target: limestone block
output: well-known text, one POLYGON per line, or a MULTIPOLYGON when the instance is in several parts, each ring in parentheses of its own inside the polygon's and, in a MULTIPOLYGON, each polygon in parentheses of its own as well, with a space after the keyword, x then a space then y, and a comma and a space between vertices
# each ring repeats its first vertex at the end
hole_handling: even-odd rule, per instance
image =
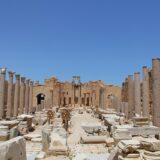
POLYGON ((117 148, 111 152, 107 160, 118 160, 118 149, 117 148))
POLYGON ((19 120, 23 121, 27 121, 27 119, 31 119, 35 116, 24 114, 20 115, 16 118, 19 120))
POLYGON ((42 142, 42 138, 33 138, 32 137, 31 142, 37 143, 41 143, 42 142))
POLYGON ((144 151, 142 154, 142 158, 145 160, 160 160, 160 152, 158 151, 159 152, 154 152, 144 151))
POLYGON ((131 133, 130 133, 128 129, 118 129, 113 132, 113 137, 115 141, 116 145, 120 140, 128 140, 132 139, 131 133))
POLYGON ((51 146, 64 146, 66 143, 66 139, 67 138, 63 137, 57 133, 53 132, 51 134, 51 146))
POLYGON ((42 131, 42 150, 46 152, 46 150, 47 152, 49 147, 50 141, 50 130, 44 129, 42 131))
POLYGON ((82 123, 81 126, 85 131, 86 133, 91 134, 96 133, 100 131, 102 126, 101 125, 100 123, 82 123))
POLYGON ((0 141, 5 141, 9 140, 9 131, 0 131, 0 141))
POLYGON ((41 135, 39 134, 34 133, 30 133, 26 135, 24 135, 24 137, 26 140, 30 140, 34 138, 41 138, 41 135))
POLYGON ((68 148, 65 146, 50 146, 48 151, 47 154, 50 155, 58 156, 59 155, 66 155, 67 157, 68 153, 68 148))
POLYGON ((3 160, 26 160, 26 150, 25 141, 23 137, 18 137, 14 138, 10 140, 0 144, 0 159, 3 160))
POLYGON ((8 126, 0 126, 0 141, 7 141, 9 138, 9 130, 8 126))
POLYGON ((113 138, 108 138, 107 137, 106 142, 107 147, 112 147, 114 144, 115 143, 113 138))
POLYGON ((148 117, 133 117, 133 122, 135 127, 144 126, 149 126, 149 122, 150 124, 148 117))
POLYGON ((10 129, 10 133, 9 138, 11 139, 16 137, 19 136, 20 133, 17 126, 14 127, 10 129))
POLYGON ((148 138, 144 140, 143 140, 139 143, 141 143, 141 148, 145 149, 145 150, 153 152, 158 151, 160 151, 160 140, 159 140, 152 138, 148 138))
POLYGON ((2 120, 4 121, 0 121, 0 125, 7 126, 8 126, 9 130, 10 129, 18 125, 19 121, 15 120, 8 121, 2 120))
POLYGON ((35 160, 42 160, 46 157, 46 153, 44 152, 40 152, 35 158, 35 160))
POLYGON ((140 148, 140 142, 137 140, 132 140, 134 139, 130 140, 122 140, 118 143, 117 147, 118 146, 119 151, 120 149, 120 153, 121 151, 126 154, 135 153, 133 152, 138 151, 136 150, 140 148))

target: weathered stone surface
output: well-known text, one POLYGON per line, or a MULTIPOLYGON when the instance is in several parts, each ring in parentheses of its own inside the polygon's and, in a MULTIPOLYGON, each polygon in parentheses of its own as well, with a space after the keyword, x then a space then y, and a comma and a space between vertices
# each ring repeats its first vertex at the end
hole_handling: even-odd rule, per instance
POLYGON ((10 133, 9 138, 11 139, 16 137, 19 136, 20 133, 17 126, 14 127, 10 129, 10 133))
POLYGON ((106 143, 106 141, 107 137, 105 136, 82 136, 80 140, 82 142, 80 143, 87 144, 95 144, 102 143, 106 143))
POLYGON ((15 120, 7 121, 3 120, 5 121, 0 121, 0 125, 7 126, 8 126, 9 130, 10 129, 15 126, 18 125, 19 121, 15 120))
POLYGON ((0 141, 7 141, 9 138, 9 131, 0 131, 0 141))
POLYGON ((35 160, 42 160, 46 157, 46 153, 45 152, 41 152, 36 156, 35 160))
POLYGON ((40 134, 30 133, 26 135, 24 135, 24 137, 26 140, 30 140, 34 138, 41 138, 41 135, 40 134))
POLYGON ((48 151, 50 142, 51 141, 50 136, 50 130, 44 129, 42 131, 42 150, 46 152, 48 151))
POLYGON ((54 146, 64 146, 66 143, 66 136, 64 136, 54 132, 52 132, 51 135, 51 145, 54 146))
POLYGON ((86 124, 82 123, 81 126, 85 131, 87 133, 92 134, 100 131, 102 126, 101 125, 100 123, 88 123, 86 124))
POLYGON ((107 153, 103 154, 89 153, 79 153, 72 159, 75 160, 106 160, 107 159, 108 160, 109 154, 107 153))
POLYGON ((68 150, 67 146, 50 146, 48 151, 47 154, 50 155, 56 155, 54 156, 62 155, 66 155, 67 157, 68 153, 68 150))
POLYGON ((155 135, 159 135, 160 133, 160 128, 153 126, 148 126, 138 127, 134 127, 130 125, 123 125, 119 126, 121 125, 116 125, 115 127, 114 125, 114 130, 119 129, 127 129, 130 133, 132 136, 138 136, 136 135, 141 136, 146 136, 155 135))
POLYGON ((107 160, 118 160, 118 149, 117 148, 111 152, 107 160))
POLYGON ((147 138, 141 141, 141 148, 145 149, 145 150, 153 152, 156 151, 160 151, 160 140, 159 140, 152 138, 147 138))
POLYGON ((28 118, 31 119, 35 116, 24 114, 21 115, 20 115, 16 118, 19 120, 23 121, 27 121, 28 118))
POLYGON ((31 141, 35 143, 41 143, 42 142, 42 138, 32 138, 31 141))
POLYGON ((25 141, 23 137, 18 137, 14 138, 1 144, 0 145, 0 159, 3 160, 26 160, 26 152, 25 141))
POLYGON ((122 140, 118 143, 118 147, 121 151, 122 149, 122 152, 126 154, 133 153, 138 149, 140 148, 140 142, 137 140, 122 140))
POLYGON ((144 160, 160 160, 160 152, 158 151, 159 152, 154 152, 144 151, 142 154, 142 158, 144 158, 144 160))
POLYGON ((107 137, 106 142, 107 147, 112 147, 114 144, 115 143, 113 138, 108 138, 107 137))
POLYGON ((141 126, 139 127, 144 126, 149 126, 149 121, 148 117, 133 117, 133 122, 135 127, 138 127, 141 126))
POLYGON ((116 143, 117 143, 121 140, 128 140, 132 139, 131 132, 130 134, 129 130, 125 129, 119 129, 115 130, 115 132, 113 133, 113 137, 116 143))

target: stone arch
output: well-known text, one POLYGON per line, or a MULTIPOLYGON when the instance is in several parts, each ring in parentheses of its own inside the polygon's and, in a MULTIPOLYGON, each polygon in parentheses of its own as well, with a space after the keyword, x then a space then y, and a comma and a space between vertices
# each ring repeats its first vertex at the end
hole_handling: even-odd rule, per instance
POLYGON ((46 95, 44 93, 40 93, 36 96, 37 98, 37 105, 39 105, 43 102, 41 101, 45 101, 45 99, 46 95))
POLYGON ((37 106, 38 102, 37 104, 37 96, 45 95, 44 101, 45 99, 45 105, 47 102, 47 106, 48 105, 51 98, 51 96, 50 87, 42 86, 35 86, 33 89, 33 106, 37 106))

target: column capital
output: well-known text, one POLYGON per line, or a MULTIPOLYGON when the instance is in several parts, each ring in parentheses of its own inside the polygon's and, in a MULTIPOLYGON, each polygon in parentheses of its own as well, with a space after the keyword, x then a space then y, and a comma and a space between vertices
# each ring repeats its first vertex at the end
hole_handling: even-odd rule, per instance
POLYGON ((8 71, 9 77, 13 77, 13 76, 15 73, 16 72, 8 71))
POLYGON ((6 74, 6 68, 1 68, 1 74, 6 74))
POLYGON ((133 77, 133 75, 128 75, 128 79, 130 77, 133 77))
POLYGON ((25 77, 21 77, 21 82, 23 82, 24 83, 26 79, 25 77))
POLYGON ((33 85, 34 81, 30 81, 30 85, 33 85))
POLYGON ((26 84, 29 84, 30 80, 31 79, 26 79, 26 84))
POLYGON ((134 74, 138 75, 136 74, 138 74, 139 76, 140 72, 135 72, 134 74))
POLYGON ((154 58, 153 57, 152 62, 155 61, 160 61, 160 58, 154 58))
POLYGON ((16 74, 15 76, 16 80, 20 80, 20 74, 16 74))

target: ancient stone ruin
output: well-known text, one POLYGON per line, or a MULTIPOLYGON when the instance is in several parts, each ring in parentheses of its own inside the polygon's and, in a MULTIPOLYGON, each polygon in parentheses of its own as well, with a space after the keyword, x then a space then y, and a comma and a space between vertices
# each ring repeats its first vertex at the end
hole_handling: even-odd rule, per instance
POLYGON ((12 71, 8 71, 4 68, 1 69, 0 78, 0 160, 89 160, 160 160, 160 73, 160 58, 152 59, 152 65, 149 69, 146 65, 142 69, 142 79, 139 71, 126 77, 121 87, 106 84, 102 81, 90 81, 82 84, 80 76, 74 76, 71 82, 62 82, 55 77, 45 80, 44 84, 40 84, 38 81, 34 82, 12 71))

